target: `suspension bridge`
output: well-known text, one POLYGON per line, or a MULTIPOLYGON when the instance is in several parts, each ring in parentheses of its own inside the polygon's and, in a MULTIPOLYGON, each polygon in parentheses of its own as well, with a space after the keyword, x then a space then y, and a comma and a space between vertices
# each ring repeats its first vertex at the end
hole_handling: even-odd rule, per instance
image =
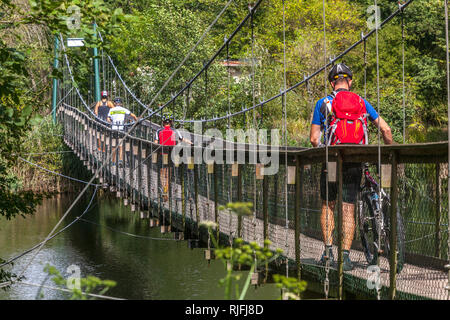
MULTIPOLYGON (((363 146, 336 146, 316 148, 287 147, 286 101, 294 89, 307 85, 326 74, 330 67, 356 48, 363 47, 366 57, 366 41, 376 38, 378 71, 378 37, 383 27, 414 5, 413 0, 407 1, 372 30, 341 53, 330 59, 324 51, 324 65, 292 86, 287 88, 285 60, 283 77, 284 84, 280 92, 265 100, 256 101, 254 77, 250 92, 252 104, 238 110, 230 100, 230 68, 228 63, 224 88, 228 93, 226 114, 199 119, 185 119, 193 104, 193 92, 202 97, 195 99, 208 106, 208 93, 215 89, 208 86, 208 71, 222 56, 224 61, 229 61, 229 48, 235 36, 245 28, 250 29, 252 53, 250 68, 255 70, 255 59, 253 51, 253 17, 262 0, 249 7, 249 13, 225 39, 223 44, 195 75, 167 102, 157 108, 152 108, 164 86, 150 103, 143 102, 125 82, 111 56, 102 52, 95 64, 95 79, 103 79, 103 89, 123 98, 125 106, 140 117, 137 122, 125 124, 127 131, 112 130, 108 123, 95 116, 93 106, 99 99, 99 80, 83 87, 75 83, 74 70, 64 44, 64 38, 59 38, 63 78, 59 85, 54 86, 54 117, 63 126, 65 142, 75 153, 92 175, 83 192, 91 186, 102 187, 121 199, 152 226, 161 228, 161 233, 171 233, 180 240, 188 238, 191 244, 203 243, 208 250, 211 246, 206 229, 199 227, 203 221, 215 221, 215 232, 222 243, 228 244, 235 238, 239 237, 248 242, 255 241, 262 247, 265 239, 271 240, 270 249, 283 249, 283 256, 268 267, 271 273, 277 271, 319 284, 314 290, 323 292, 325 297, 334 296, 342 299, 346 293, 370 298, 423 299, 449 299, 448 178, 448 141, 414 144, 381 145, 380 140, 375 144, 363 146), (364 255, 358 228, 349 254, 356 267, 350 271, 343 271, 342 250, 343 227, 342 196, 343 166, 345 162, 367 162, 381 173, 382 186, 391 195, 391 205, 399 210, 404 222, 405 234, 405 265, 400 273, 395 272, 398 263, 395 250, 379 259, 380 287, 369 286, 374 279, 364 255), (283 129, 282 146, 257 145, 244 141, 226 141, 202 132, 194 134, 194 126, 200 123, 206 128, 231 128, 234 122, 253 117, 253 125, 257 127, 255 115, 256 109, 263 116, 265 106, 278 103, 283 115, 283 129), (324 163, 336 168, 333 174, 338 190, 334 254, 339 257, 336 266, 323 266, 318 264, 323 248, 320 220, 321 205, 319 184, 321 168, 324 163), (175 147, 162 146, 153 142, 165 109, 171 109, 176 123, 194 144, 193 149, 201 153, 213 151, 215 162, 197 163, 191 155, 183 154, 185 161, 170 155, 175 147), (220 206, 230 202, 253 202, 253 215, 241 217, 219 210, 220 206), (263 157, 257 150, 280 160, 278 173, 274 175, 265 174, 263 157), (169 189, 165 192, 160 171, 168 167, 169 189), (122 145, 125 153, 123 166, 118 166, 118 152, 112 152, 122 145), (237 163, 238 153, 244 155, 245 163, 237 163), (106 145, 105 152, 100 151, 99 143, 106 145), (226 158, 227 153, 232 155, 233 162, 226 158)), ((448 32, 448 15, 446 11, 446 27, 448 32)), ((285 24, 283 15, 283 39, 285 32, 285 24)), ((177 69, 168 81, 176 77, 177 69)), ((269 270, 258 270, 261 274, 269 270)), ((326 17, 324 8, 324 26, 326 17)))

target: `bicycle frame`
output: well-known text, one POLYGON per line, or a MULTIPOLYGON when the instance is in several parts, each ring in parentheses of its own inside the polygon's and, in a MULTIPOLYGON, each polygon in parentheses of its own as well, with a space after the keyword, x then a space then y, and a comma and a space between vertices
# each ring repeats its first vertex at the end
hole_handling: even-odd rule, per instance
POLYGON ((361 187, 361 198, 363 202, 366 197, 368 201, 368 205, 370 202, 370 209, 374 217, 369 219, 374 219, 377 230, 378 237, 376 245, 378 251, 382 254, 381 243, 381 239, 386 235, 384 214, 382 209, 383 207, 383 203, 385 200, 389 201, 385 192, 379 185, 371 175, 369 171, 369 165, 366 163, 364 166, 364 182, 361 187), (381 202, 380 199, 380 194, 381 196, 381 202))

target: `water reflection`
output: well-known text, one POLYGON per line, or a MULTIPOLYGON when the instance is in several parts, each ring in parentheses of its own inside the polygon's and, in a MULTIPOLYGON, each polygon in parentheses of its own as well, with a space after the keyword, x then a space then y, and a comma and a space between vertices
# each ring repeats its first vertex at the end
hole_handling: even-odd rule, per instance
MULTIPOLYGON (((224 299, 224 289, 218 286, 219 279, 225 275, 224 267, 221 261, 212 261, 210 265, 203 259, 203 249, 188 249, 186 241, 160 241, 130 237, 99 226, 80 221, 49 242, 39 253, 25 273, 28 282, 41 284, 47 276, 43 270, 46 263, 57 267, 64 276, 68 276, 66 269, 73 264, 80 266, 82 276, 94 275, 103 279, 110 279, 117 281, 117 286, 107 293, 109 295, 129 299, 224 299)), ((44 201, 35 215, 26 219, 20 218, 10 221, 0 220, 0 256, 5 259, 13 257, 43 240, 54 226, 73 200, 73 196, 59 196, 44 201)), ((160 234, 157 228, 150 229, 147 220, 140 220, 138 213, 133 213, 117 199, 99 195, 90 209, 83 218, 128 233, 154 237, 168 237, 160 234)), ((38 288, 15 284, 12 289, 6 292, 0 291, 0 299, 35 299, 38 288)), ((274 284, 268 284, 255 289, 251 288, 246 298, 251 299, 278 299, 279 291, 274 284)), ((66 219, 65 225, 69 223, 84 211, 90 199, 89 193, 74 209, 66 219)), ((65 293, 43 288, 44 299, 65 299, 69 296, 65 293)), ((33 254, 29 254, 14 263, 12 271, 19 273, 31 258, 33 254)), ((46 280, 45 285, 54 285, 51 280, 46 280)))

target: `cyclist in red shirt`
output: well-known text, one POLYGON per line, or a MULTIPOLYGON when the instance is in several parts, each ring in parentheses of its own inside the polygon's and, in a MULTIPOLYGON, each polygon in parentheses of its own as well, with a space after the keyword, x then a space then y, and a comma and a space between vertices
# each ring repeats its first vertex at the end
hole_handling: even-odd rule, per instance
MULTIPOLYGON (((179 141, 183 141, 192 144, 190 140, 183 138, 178 130, 172 128, 172 119, 168 117, 163 119, 163 127, 156 132, 155 143, 165 146, 175 146, 179 141)), ((169 167, 163 167, 160 172, 161 182, 163 189, 163 193, 164 193, 163 197, 164 201, 168 201, 168 194, 167 196, 168 191, 169 181, 169 167)))

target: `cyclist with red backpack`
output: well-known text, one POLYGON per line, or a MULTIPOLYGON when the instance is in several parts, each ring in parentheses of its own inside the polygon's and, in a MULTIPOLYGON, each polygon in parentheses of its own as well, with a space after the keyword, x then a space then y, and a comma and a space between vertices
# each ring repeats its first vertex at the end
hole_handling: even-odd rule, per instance
MULTIPOLYGON (((370 103, 351 91, 353 73, 345 64, 341 63, 333 66, 327 77, 334 92, 316 102, 310 133, 311 144, 315 147, 327 145, 350 144, 368 144, 367 119, 380 129, 385 145, 393 142, 391 130, 387 123, 380 117, 370 103)), ((355 230, 355 204, 362 175, 361 163, 349 163, 343 163, 343 254, 344 271, 352 270, 353 266, 349 254, 355 230)), ((320 179, 320 192, 322 201, 321 220, 322 233, 325 245, 325 249, 320 260, 321 265, 325 265, 327 258, 333 264, 332 241, 332 235, 334 227, 334 212, 337 190, 336 182, 328 182, 328 208, 326 204, 326 168, 324 163, 320 179)))
MULTIPOLYGON (((172 119, 169 117, 164 117, 162 123, 163 127, 156 131, 155 143, 165 146, 175 146, 179 141, 183 141, 189 144, 193 144, 189 139, 183 138, 179 131, 172 127, 172 119)), ((163 167, 160 171, 161 183, 163 191, 163 197, 164 201, 168 201, 168 197, 169 177, 170 173, 168 167, 163 167)))

